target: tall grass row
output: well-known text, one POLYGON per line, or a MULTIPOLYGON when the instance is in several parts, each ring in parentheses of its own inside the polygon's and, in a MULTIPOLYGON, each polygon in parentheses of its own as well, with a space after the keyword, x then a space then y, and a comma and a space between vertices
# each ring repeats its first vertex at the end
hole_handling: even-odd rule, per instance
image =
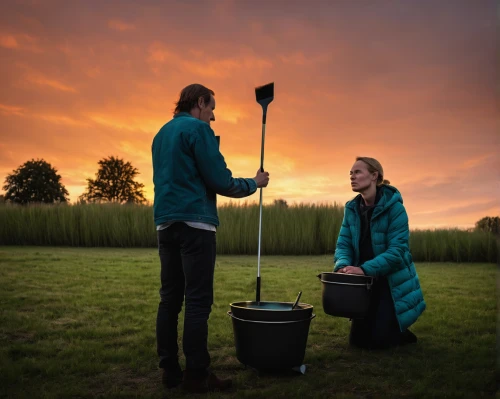
MULTIPOLYGON (((300 204, 288 207, 278 206, 264 206, 262 218, 261 253, 271 255, 287 254, 292 255, 308 255, 333 253, 343 216, 343 207, 339 205, 315 204, 308 205, 300 204)), ((220 227, 217 234, 218 244, 218 252, 222 254, 254 254, 258 252, 259 206, 255 204, 239 206, 228 204, 219 208, 220 227)))
POLYGON ((152 210, 150 206, 136 205, 103 204, 49 205, 40 205, 20 206, 7 204, 0 206, 0 243, 4 245, 74 246, 79 247, 149 247, 156 246, 156 238, 154 224, 152 218, 152 210))
MULTIPOLYGON (((0 208, 0 245, 72 246, 77 247, 156 247, 157 241, 151 206, 106 204, 44 205, 25 206, 2 204, 0 208)), ((344 207, 337 204, 300 204, 287 207, 276 205, 263 206, 261 246, 261 255, 308 255, 333 254, 343 216, 344 207)), ((474 232, 457 229, 442 229, 438 230, 412 230, 410 234, 410 246, 414 261, 435 262, 498 262, 500 244, 494 235, 479 231, 474 232)), ((219 207, 220 226, 217 231, 217 250, 219 254, 258 254, 259 206, 255 204, 239 204, 229 203, 219 207)))

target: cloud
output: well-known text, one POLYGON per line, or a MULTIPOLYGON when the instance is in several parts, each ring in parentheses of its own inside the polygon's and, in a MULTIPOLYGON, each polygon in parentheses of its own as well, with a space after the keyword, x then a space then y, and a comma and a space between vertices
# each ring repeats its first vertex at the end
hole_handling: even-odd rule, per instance
POLYGON ((88 115, 88 116, 92 121, 105 126, 111 127, 115 129, 135 130, 135 128, 129 124, 125 123, 123 119, 118 119, 108 116, 104 115, 90 114, 92 115, 88 115))
POLYGON ((288 54, 283 54, 279 55, 279 59, 286 64, 290 64, 299 66, 314 65, 320 63, 325 63, 331 60, 332 55, 319 53, 315 55, 311 56, 312 55, 305 55, 302 51, 299 51, 288 54))
POLYGON ((35 113, 30 112, 27 108, 17 106, 13 106, 0 103, 0 113, 7 115, 12 115, 19 116, 23 117, 36 118, 53 123, 66 125, 73 126, 88 126, 88 123, 80 120, 75 119, 66 115, 35 113))
POLYGON ((61 115, 52 115, 43 114, 39 115, 36 115, 37 117, 49 122, 53 123, 58 124, 73 126, 88 126, 88 123, 78 120, 72 118, 67 116, 61 115))
POLYGON ((21 107, 8 105, 0 103, 0 112, 6 115, 12 115, 23 116, 25 112, 25 109, 21 107))
POLYGON ((134 115, 134 111, 129 111, 118 115, 90 113, 86 116, 94 122, 101 125, 115 129, 133 131, 141 131, 147 133, 156 133, 165 123, 165 119, 157 119, 150 116, 141 116, 137 114, 134 115))
POLYGON ((224 109, 216 113, 216 120, 220 119, 221 120, 233 124, 237 124, 240 120, 248 117, 248 113, 241 108, 236 105, 234 106, 224 106, 224 109))
POLYGON ((481 165, 485 163, 489 160, 493 160, 495 158, 493 157, 498 157, 498 154, 494 153, 490 153, 471 158, 470 158, 464 161, 461 166, 462 169, 471 169, 481 165))
POLYGON ((5 48, 9 48, 11 49, 20 47, 19 46, 19 44, 13 35, 3 35, 1 36, 0 37, 0 46, 4 47, 5 48))
POLYGON ((136 30, 136 29, 135 25, 121 21, 116 19, 113 19, 108 21, 108 27, 111 29, 122 32, 125 31, 131 31, 136 30))
MULTIPOLYGON (((14 62, 15 70, 19 77, 17 79, 24 88, 30 88, 32 82, 40 86, 45 86, 59 91, 71 93, 78 93, 78 90, 73 86, 53 77, 47 76, 45 72, 41 72, 40 69, 47 69, 46 64, 37 60, 35 61, 37 64, 37 69, 31 66, 35 63, 27 63, 23 61, 14 62)), ((61 75, 61 68, 58 64, 55 68, 51 68, 50 74, 53 75, 57 74, 61 75)), ((72 75, 66 69, 64 72, 66 79, 72 75)), ((60 50, 60 46, 56 49, 60 50)), ((19 82, 15 84, 19 86, 19 82)))
POLYGON ((476 221, 486 216, 496 216, 500 214, 500 204, 495 200, 480 200, 464 202, 460 205, 454 205, 447 207, 430 209, 423 212, 409 210, 410 228, 438 228, 442 227, 447 228, 451 227, 464 228, 468 228, 473 227, 476 221))
POLYGON ((55 79, 46 77, 38 73, 33 74, 29 74, 24 78, 28 81, 42 86, 46 86, 56 90, 65 92, 74 93, 79 92, 75 88, 71 86, 61 82, 55 79))
POLYGON ((31 52, 36 53, 42 53, 43 49, 38 45, 39 39, 30 35, 26 34, 0 34, 0 47, 16 50, 22 50, 31 52))
POLYGON ((87 76, 91 78, 95 78, 102 74, 101 68, 100 68, 96 66, 94 67, 90 67, 84 70, 84 72, 87 76))
POLYGON ((137 143, 129 141, 120 141, 118 149, 123 153, 130 156, 133 156, 133 158, 138 160, 138 162, 149 165, 151 162, 151 151, 149 147, 143 149, 137 148, 137 143))
POLYGON ((199 50, 189 52, 195 57, 185 57, 175 50, 167 47, 162 42, 154 42, 149 47, 149 54, 148 61, 152 64, 153 68, 157 68, 158 64, 164 64, 184 70, 198 76, 205 77, 223 78, 229 76, 236 71, 240 71, 241 69, 250 70, 271 68, 273 66, 272 62, 264 58, 254 56, 253 54, 242 54, 241 56, 223 57, 212 57, 199 50))
POLYGON ((432 216, 447 217, 467 214, 472 213, 474 214, 481 211, 486 211, 500 207, 498 200, 483 200, 481 201, 475 201, 471 203, 470 201, 466 201, 459 205, 455 205, 451 206, 449 205, 437 208, 414 212, 413 215, 425 215, 432 216))

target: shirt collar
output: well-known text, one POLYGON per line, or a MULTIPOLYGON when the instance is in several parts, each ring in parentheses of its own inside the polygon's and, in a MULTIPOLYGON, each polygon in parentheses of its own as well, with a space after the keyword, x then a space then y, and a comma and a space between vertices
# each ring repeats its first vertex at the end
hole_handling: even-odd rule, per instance
POLYGON ((180 112, 174 115, 174 119, 180 117, 193 117, 190 113, 186 112, 180 112))

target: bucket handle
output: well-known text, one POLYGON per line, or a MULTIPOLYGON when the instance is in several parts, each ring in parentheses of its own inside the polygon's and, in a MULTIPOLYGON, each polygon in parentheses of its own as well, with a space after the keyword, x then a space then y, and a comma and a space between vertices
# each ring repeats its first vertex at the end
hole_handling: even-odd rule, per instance
POLYGON ((371 290, 373 283, 373 279, 368 283, 359 284, 353 283, 348 283, 334 282, 322 280, 320 276, 322 275, 318 275, 317 277, 319 277, 322 283, 338 285, 358 286, 365 286, 367 290, 371 290))
POLYGON ((230 317, 239 321, 251 323, 266 324, 286 324, 297 323, 306 321, 310 321, 317 316, 314 314, 309 318, 308 319, 304 319, 291 321, 265 321, 247 320, 236 317, 231 313, 233 312, 228 311, 227 313, 230 317))

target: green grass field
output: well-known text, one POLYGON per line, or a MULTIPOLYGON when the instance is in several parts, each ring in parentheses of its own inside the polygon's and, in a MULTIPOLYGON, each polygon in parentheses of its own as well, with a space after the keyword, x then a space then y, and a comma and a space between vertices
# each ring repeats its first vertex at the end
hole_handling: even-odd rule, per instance
MULTIPOLYGON (((321 306, 321 284, 316 276, 319 272, 332 270, 332 256, 267 256, 262 258, 262 300, 293 301, 299 290, 303 291, 301 301, 312 304, 317 317, 312 320, 304 363, 308 366, 306 374, 284 373, 277 375, 259 374, 242 366, 236 358, 231 320, 227 315, 230 302, 255 299, 256 256, 218 256, 215 280, 215 302, 209 324, 209 343, 213 369, 223 377, 232 377, 237 389, 230 393, 198 396, 229 398, 261 398, 482 397, 494 397, 496 389, 496 324, 497 312, 496 289, 497 269, 494 264, 417 263, 417 267, 428 308, 411 329, 419 338, 418 344, 384 351, 365 351, 348 347, 349 320, 325 315, 321 306)), ((3 246, 0 251, 0 396, 8 398, 167 398, 187 397, 180 389, 167 391, 162 388, 155 347, 155 323, 159 283, 159 261, 155 249, 71 248, 3 246)))

